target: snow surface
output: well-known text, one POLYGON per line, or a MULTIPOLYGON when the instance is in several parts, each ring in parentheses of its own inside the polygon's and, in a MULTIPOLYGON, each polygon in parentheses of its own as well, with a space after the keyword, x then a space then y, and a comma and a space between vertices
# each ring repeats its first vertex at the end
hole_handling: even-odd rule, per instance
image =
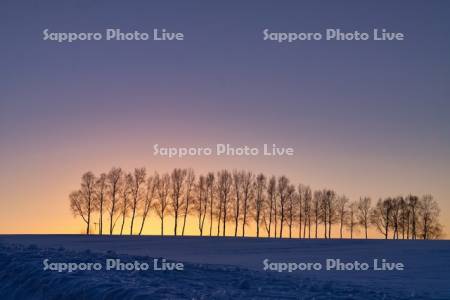
POLYGON ((0 239, 0 299, 240 299, 450 299, 450 241, 394 241, 372 240, 329 240, 202 238, 198 237, 102 236, 58 235, 2 235, 0 239), (185 270, 176 272, 138 271, 107 271, 60 273, 43 270, 43 260, 48 257, 50 261, 67 262, 103 262, 107 258, 119 258, 124 261, 149 261, 158 257, 185 262, 185 270), (372 271, 318 271, 283 273, 262 271, 264 258, 279 262, 322 262, 328 258, 339 258, 344 261, 370 262, 376 258, 405 263, 405 271, 376 272, 372 271))

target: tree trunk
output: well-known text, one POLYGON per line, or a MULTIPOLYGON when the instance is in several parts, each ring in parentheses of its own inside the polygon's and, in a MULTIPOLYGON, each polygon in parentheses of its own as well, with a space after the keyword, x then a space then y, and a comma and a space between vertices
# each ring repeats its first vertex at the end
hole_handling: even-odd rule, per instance
POLYGON ((282 205, 281 210, 281 215, 280 226, 280 230, 279 237, 281 238, 283 237, 283 233, 284 217, 284 208, 282 205))
POLYGON ((143 230, 146 219, 148 213, 148 209, 147 208, 144 212, 144 213, 141 225, 139 232, 139 235, 141 235, 143 230))
POLYGON ((302 234, 302 216, 301 209, 301 205, 300 203, 300 207, 299 220, 299 236, 297 237, 301 238, 302 237, 301 232, 302 234))
POLYGON ((184 217, 182 231, 182 236, 184 236, 185 230, 186 221, 188 212, 189 200, 187 200, 186 205, 186 207, 184 217))
POLYGON ((101 200, 100 203, 99 220, 99 235, 102 235, 103 229, 102 225, 103 223, 103 200, 101 200))
POLYGON ((136 206, 136 204, 137 206, 136 201, 133 206, 133 211, 131 220, 130 231, 130 235, 134 234, 133 233, 134 217, 135 219, 136 206))
POLYGON ((275 239, 277 236, 277 220, 278 222, 277 217, 277 206, 275 201, 274 210, 274 235, 275 239))
POLYGON ((110 212, 110 235, 114 234, 113 233, 113 220, 115 209, 115 190, 113 189, 112 206, 110 212))
POLYGON ((122 222, 120 234, 121 236, 123 234, 123 230, 125 221, 125 213, 123 213, 122 216, 122 222))
POLYGON ((312 216, 308 215, 308 239, 312 238, 311 237, 311 217, 312 216))
POLYGON ((315 218, 315 237, 317 240, 318 236, 318 214, 316 211, 315 218))
POLYGON ((268 236, 270 239, 271 235, 271 229, 272 217, 273 203, 272 201, 274 200, 271 200, 271 203, 269 213, 269 217, 268 232, 268 236))
POLYGON ((219 213, 217 227, 217 236, 221 235, 220 234, 221 219, 222 211, 222 203, 220 203, 219 208, 219 213))
MULTIPOLYGON (((88 210, 87 221, 87 225, 86 234, 89 235, 90 233, 90 225, 91 209, 91 202, 89 199, 88 206, 88 210)), ((90 195, 89 198, 90 200, 90 195)))
POLYGON ((242 233, 242 237, 245 237, 245 228, 246 224, 247 210, 247 195, 244 202, 244 211, 243 216, 242 233))
POLYGON ((174 236, 177 236, 177 232, 178 220, 178 209, 176 209, 174 213, 174 236))
MULTIPOLYGON (((110 229, 109 231, 111 236, 113 233, 113 215, 114 214, 110 213, 110 229)), ((114 209, 113 207, 111 211, 114 211, 114 209)))
POLYGON ((259 226, 260 220, 259 222, 260 214, 259 210, 258 210, 256 218, 256 233, 258 238, 259 236, 259 226))
POLYGON ((213 199, 211 195, 210 206, 210 222, 209 235, 212 236, 213 219, 213 199))

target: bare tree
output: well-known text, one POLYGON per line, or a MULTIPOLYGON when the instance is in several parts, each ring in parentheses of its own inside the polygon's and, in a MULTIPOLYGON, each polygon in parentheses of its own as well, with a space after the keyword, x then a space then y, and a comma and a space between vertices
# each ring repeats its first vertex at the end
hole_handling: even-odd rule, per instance
POLYGON ((321 199, 320 200, 320 219, 324 226, 324 238, 327 239, 328 237, 328 212, 329 214, 328 201, 327 195, 328 191, 327 190, 323 190, 321 195, 322 195, 321 199))
POLYGON ((359 224, 363 226, 365 231, 365 237, 367 240, 368 236, 368 228, 370 223, 370 219, 371 199, 368 197, 362 197, 359 199, 358 206, 358 220, 359 224))
POLYGON ((417 237, 417 212, 419 203, 419 199, 418 197, 413 195, 408 195, 407 200, 409 206, 411 222, 411 237, 414 241, 417 237))
POLYGON ((298 238, 301 238, 302 236, 302 220, 304 209, 303 211, 304 202, 304 198, 306 187, 301 184, 299 184, 298 187, 297 203, 298 223, 298 238))
POLYGON ((187 173, 186 179, 185 186, 186 184, 185 191, 184 210, 183 219, 182 236, 184 236, 186 224, 186 220, 191 208, 190 205, 191 200, 192 196, 192 191, 194 186, 195 180, 195 174, 193 170, 188 168, 187 173))
POLYGON ((347 229, 352 239, 360 224, 364 228, 365 238, 368 238, 369 225, 373 225, 385 238, 401 239, 434 239, 442 237, 443 228, 439 221, 439 206, 430 194, 420 198, 411 194, 405 198, 401 196, 393 198, 380 199, 372 210, 370 197, 361 197, 359 201, 350 203, 346 196, 337 197, 335 191, 327 189, 312 192, 310 188, 301 184, 296 189, 286 176, 266 178, 262 172, 255 177, 251 172, 234 170, 233 173, 225 169, 217 173, 217 181, 213 173, 201 175, 196 182, 193 169, 174 169, 171 174, 160 175, 156 172, 146 180, 146 168, 136 168, 133 173, 124 174, 120 168, 112 168, 107 174, 103 173, 97 178, 92 172, 85 172, 81 179, 81 188, 69 194, 70 208, 74 216, 80 216, 86 226, 86 234, 91 234, 99 224, 98 235, 105 233, 103 216, 106 212, 109 216, 109 233, 113 234, 117 221, 121 221, 120 234, 123 234, 125 224, 130 219, 130 234, 134 234, 136 216, 142 217, 138 235, 141 235, 146 221, 153 209, 161 220, 161 235, 164 235, 164 220, 166 216, 174 214, 174 235, 178 235, 179 217, 183 217, 181 236, 185 233, 188 216, 193 215, 197 220, 200 237, 205 234, 205 222, 209 215, 209 235, 212 235, 213 224, 217 219, 217 235, 227 236, 226 223, 234 223, 234 236, 238 235, 239 227, 242 223, 242 236, 245 237, 247 225, 255 225, 256 237, 260 237, 262 224, 268 237, 292 237, 294 230, 298 229, 298 238, 311 238, 312 226, 315 226, 315 238, 318 237, 319 226, 323 224, 324 238, 331 238, 333 229, 339 228, 339 237, 344 238, 344 229, 347 229), (93 222, 91 218, 98 218, 98 222, 93 222), (284 232, 286 224, 289 232, 284 232), (95 225, 92 229, 91 222, 95 225))
POLYGON ((74 191, 69 194, 70 206, 72 212, 75 217, 79 215, 86 224, 86 234, 89 234, 89 222, 88 218, 89 212, 89 203, 80 190, 76 191, 74 191))
POLYGON ((209 235, 212 236, 213 219, 214 207, 215 203, 214 202, 215 182, 215 178, 213 173, 209 172, 206 178, 206 181, 207 195, 209 199, 210 217, 210 222, 209 235))
POLYGON ((139 235, 141 235, 144 227, 145 222, 152 206, 153 204, 153 199, 154 199, 157 187, 155 180, 156 176, 156 173, 154 177, 150 176, 147 180, 146 192, 145 195, 143 208, 142 215, 142 221, 141 226, 139 231, 139 235))
POLYGON ((268 183, 267 190, 267 202, 265 206, 266 208, 264 211, 264 222, 266 229, 268 238, 269 237, 271 237, 271 227, 274 214, 274 210, 276 199, 276 180, 274 176, 272 176, 269 181, 268 183))
POLYGON ((172 187, 171 192, 172 203, 171 201, 172 207, 172 211, 174 215, 174 234, 176 237, 177 233, 177 229, 179 213, 180 208, 183 202, 181 199, 184 182, 188 171, 177 168, 175 169, 174 169, 171 175, 171 185, 172 187))
POLYGON ((353 239, 353 234, 355 230, 356 230, 359 223, 357 222, 358 204, 357 202, 352 202, 348 207, 348 221, 346 224, 350 233, 350 239, 353 239))
POLYGON ((131 205, 132 215, 130 227, 130 235, 134 234, 133 233, 133 228, 136 212, 140 203, 142 199, 142 186, 146 181, 146 172, 145 168, 136 168, 134 171, 134 175, 132 181, 131 188, 130 186, 130 191, 132 199, 131 205))
POLYGON ((110 228, 109 232, 111 236, 114 230, 115 224, 118 219, 114 220, 115 215, 117 214, 119 198, 120 188, 121 179, 123 174, 122 170, 119 168, 112 168, 108 173, 107 178, 109 198, 109 210, 110 224, 110 228))
POLYGON ((340 230, 340 237, 342 240, 343 236, 343 229, 346 222, 347 213, 347 209, 346 207, 349 200, 345 195, 338 197, 337 202, 337 209, 339 214, 340 230))
POLYGON ((265 175, 261 173, 256 178, 255 188, 256 194, 254 204, 254 214, 253 214, 256 227, 256 236, 259 237, 260 233, 261 216, 264 209, 265 198, 264 195, 266 187, 266 179, 265 175))
POLYGON ((222 225, 221 222, 223 206, 223 198, 221 194, 221 184, 223 184, 221 180, 220 181, 221 173, 218 173, 217 175, 218 179, 217 186, 217 199, 216 203, 217 227, 217 236, 221 235, 220 234, 220 226, 222 225))
POLYGON ((223 226, 222 233, 224 237, 226 234, 226 224, 228 220, 227 218, 228 202, 230 196, 232 183, 232 176, 228 170, 223 170, 218 173, 218 192, 220 209, 219 210, 218 234, 219 236, 220 221, 221 213, 223 212, 223 226))
POLYGON ((198 183, 195 188, 196 188, 196 200, 194 204, 195 210, 197 212, 198 222, 198 226, 200 234, 200 236, 203 236, 203 232, 204 224, 206 218, 208 201, 208 197, 207 180, 202 174, 199 178, 198 183))
POLYGON ((274 219, 274 236, 276 239, 278 232, 278 227, 277 229, 278 222, 278 218, 279 210, 280 204, 279 206, 280 199, 278 191, 278 186, 275 187, 277 188, 276 191, 274 201, 274 209, 273 213, 274 219))
POLYGON ((247 219, 249 207, 254 195, 253 174, 250 172, 245 172, 243 175, 242 181, 243 193, 243 206, 242 227, 242 236, 245 237, 245 228, 248 224, 247 223, 247 219))
POLYGON ((409 213, 410 213, 408 205, 405 199, 406 198, 401 197, 400 200, 399 204, 400 210, 400 220, 399 218, 400 223, 399 225, 402 232, 402 239, 409 238, 409 220, 410 218, 409 213))
POLYGON ((398 198, 393 198, 391 203, 392 207, 391 218, 390 222, 391 222, 393 229, 393 239, 398 239, 399 237, 399 227, 400 219, 401 207, 402 197, 396 197, 398 198))
POLYGON ((306 226, 308 226, 308 238, 311 238, 311 208, 312 194, 311 190, 309 186, 305 186, 307 187, 304 187, 304 197, 303 204, 304 218, 303 235, 304 239, 306 236, 306 226))
POLYGON ((440 215, 440 210, 438 205, 431 195, 424 195, 421 199, 418 208, 419 208, 418 215, 420 218, 421 232, 422 238, 426 240, 434 238, 439 238, 441 234, 441 227, 442 227, 438 221, 439 213, 440 215))
POLYGON ((297 200, 295 199, 299 197, 298 196, 295 192, 296 190, 294 185, 289 185, 287 191, 286 198, 287 220, 289 231, 289 238, 292 238, 292 228, 294 223, 294 219, 296 214, 296 208, 295 203, 297 200))
POLYGON ((331 233, 332 226, 332 223, 334 223, 336 219, 336 192, 332 190, 327 190, 326 193, 326 200, 328 211, 328 238, 331 238, 332 231, 331 233))
POLYGON ((155 210, 160 219, 161 225, 161 236, 165 235, 164 234, 164 218, 167 212, 168 206, 168 198, 170 187, 170 176, 167 174, 161 175, 161 176, 157 174, 155 177, 155 183, 157 187, 157 200, 155 204, 155 210))
POLYGON ((372 211, 371 216, 371 222, 375 225, 377 230, 384 235, 385 239, 388 239, 391 217, 393 206, 393 202, 392 198, 388 198, 384 200, 379 199, 375 207, 372 211))
POLYGON ((96 180, 94 174, 91 172, 87 172, 82 176, 81 183, 81 194, 84 198, 87 224, 86 233, 88 235, 90 234, 90 230, 91 216, 93 212, 94 210, 95 212, 95 184, 96 180))
POLYGON ((314 192, 313 203, 313 207, 312 205, 314 219, 315 227, 315 237, 317 240, 318 236, 318 226, 320 218, 320 213, 321 209, 320 209, 323 196, 322 195, 322 191, 316 191, 314 192))
POLYGON ((122 222, 121 226, 120 235, 122 235, 126 218, 129 212, 130 208, 130 199, 131 187, 133 184, 133 176, 131 173, 127 173, 129 174, 125 175, 124 180, 121 191, 121 205, 120 209, 121 209, 122 222))
POLYGON ((232 210, 235 228, 234 229, 234 236, 237 237, 238 225, 240 216, 240 212, 242 193, 242 188, 243 178, 246 174, 243 172, 233 171, 233 186, 234 200, 232 206, 232 210))
POLYGON ((96 203, 97 201, 96 207, 98 208, 99 214, 99 235, 103 235, 103 213, 107 195, 107 175, 103 172, 96 181, 95 185, 96 197, 96 203))
POLYGON ((289 181, 285 176, 281 176, 278 180, 278 192, 280 203, 280 226, 279 237, 282 238, 283 236, 283 230, 285 218, 285 209, 286 205, 289 186, 289 181))

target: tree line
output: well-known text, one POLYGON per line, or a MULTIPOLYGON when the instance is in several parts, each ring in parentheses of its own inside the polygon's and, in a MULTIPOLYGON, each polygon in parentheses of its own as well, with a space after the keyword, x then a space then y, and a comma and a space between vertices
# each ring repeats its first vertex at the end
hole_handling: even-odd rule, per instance
POLYGON ((353 238, 357 232, 362 232, 363 237, 368 238, 372 228, 382 234, 385 239, 437 239, 443 236, 442 226, 439 222, 440 209, 435 199, 430 194, 420 197, 413 195, 383 198, 373 203, 370 197, 361 197, 353 202, 344 195, 338 195, 333 189, 312 190, 309 186, 301 184, 295 185, 285 176, 271 177, 246 171, 227 170, 196 176, 193 170, 176 168, 170 173, 147 175, 146 168, 137 168, 131 173, 115 167, 108 172, 96 176, 91 172, 87 172, 82 175, 80 188, 69 195, 71 212, 76 216, 81 218, 86 226, 85 234, 142 234, 145 226, 159 226, 161 236, 168 232, 174 235, 185 235, 187 219, 196 224, 199 236, 248 236, 247 229, 252 225, 256 229, 255 237, 322 238, 353 238), (173 217, 173 228, 167 229, 164 223, 167 217, 173 217), (152 212, 158 222, 148 220, 152 212), (98 231, 91 228, 93 224, 98 225, 98 231))

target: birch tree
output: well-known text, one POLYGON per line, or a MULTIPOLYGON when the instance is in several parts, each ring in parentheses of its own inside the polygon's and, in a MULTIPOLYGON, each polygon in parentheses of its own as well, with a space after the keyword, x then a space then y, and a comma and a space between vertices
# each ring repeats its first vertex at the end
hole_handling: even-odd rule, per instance
POLYGON ((187 216, 189 215, 191 207, 191 202, 195 180, 195 174, 193 170, 189 169, 185 172, 187 172, 185 186, 185 193, 184 206, 183 223, 182 232, 182 236, 184 236, 186 224, 187 216))
POLYGON ((161 176, 157 174, 155 178, 155 183, 157 187, 157 200, 155 204, 155 211, 160 219, 161 229, 161 236, 165 235, 164 234, 164 219, 166 215, 168 208, 169 203, 168 202, 168 197, 170 189, 170 176, 167 174, 161 175, 161 176))
POLYGON ((157 187, 155 180, 156 176, 156 173, 154 176, 150 176, 147 180, 145 197, 144 199, 144 203, 142 213, 142 221, 141 226, 139 231, 139 235, 142 235, 143 229, 149 213, 153 205, 153 200, 155 196, 157 187))
POLYGON ((120 191, 120 187, 121 181, 123 174, 122 170, 119 168, 112 168, 108 173, 107 178, 109 201, 109 217, 110 225, 109 232, 112 236, 114 229, 117 219, 114 219, 117 213, 119 204, 118 204, 120 196, 119 195, 120 191))
POLYGON ((256 184, 255 189, 256 193, 255 197, 254 206, 253 208, 254 214, 253 214, 256 227, 256 236, 259 237, 260 233, 260 228, 262 213, 264 209, 265 197, 266 182, 266 178, 264 174, 260 173, 256 178, 256 184))
POLYGON ((174 234, 176 237, 177 233, 178 221, 179 216, 180 208, 182 204, 182 194, 184 182, 188 171, 177 168, 173 170, 171 177, 171 198, 172 210, 174 217, 174 234))
POLYGON ((134 175, 132 178, 130 186, 130 192, 132 201, 131 202, 131 210, 132 212, 130 228, 130 235, 134 234, 133 233, 134 220, 135 220, 136 213, 141 202, 142 198, 142 186, 145 184, 146 180, 146 169, 144 168, 136 168, 134 171, 134 175))
POLYGON ((281 176, 278 180, 278 192, 280 203, 280 226, 279 237, 282 238, 283 236, 283 230, 285 219, 285 213, 289 184, 289 180, 285 176, 281 176))
POLYGON ((95 186, 97 205, 99 213, 99 235, 103 235, 103 217, 105 204, 107 196, 107 175, 103 172, 96 181, 95 186))
POLYGON ((360 225, 363 226, 365 233, 365 237, 367 240, 368 236, 368 228, 370 223, 370 219, 371 199, 368 197, 362 197, 359 199, 358 206, 358 220, 360 225))

